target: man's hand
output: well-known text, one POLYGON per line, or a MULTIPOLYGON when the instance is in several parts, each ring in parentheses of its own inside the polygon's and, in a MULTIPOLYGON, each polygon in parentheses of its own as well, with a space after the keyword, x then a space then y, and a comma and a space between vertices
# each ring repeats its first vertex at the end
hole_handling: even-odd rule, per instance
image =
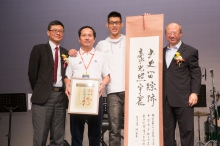
POLYGON ((70 85, 66 85, 66 89, 65 92, 68 98, 69 99, 70 99, 71 93, 70 85))
POLYGON ((102 95, 105 85, 102 83, 101 82, 99 89, 99 97, 102 95))
POLYGON ((195 105, 197 103, 198 99, 198 97, 196 93, 191 93, 189 97, 189 103, 188 101, 189 105, 190 107, 191 105, 191 107, 195 105))
POLYGON ((78 56, 77 55, 77 50, 73 49, 71 49, 70 51, 69 49, 68 55, 74 57, 78 56))

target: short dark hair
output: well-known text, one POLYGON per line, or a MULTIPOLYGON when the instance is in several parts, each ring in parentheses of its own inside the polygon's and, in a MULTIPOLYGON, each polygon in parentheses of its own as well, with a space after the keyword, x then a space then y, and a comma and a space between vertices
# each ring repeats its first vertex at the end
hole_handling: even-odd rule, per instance
POLYGON ((80 38, 81 34, 81 31, 86 28, 88 28, 92 30, 93 31, 93 35, 95 39, 96 37, 96 33, 94 29, 90 26, 85 26, 81 27, 78 31, 78 35, 80 38))
POLYGON ((59 21, 57 20, 53 20, 55 21, 50 22, 48 26, 48 30, 52 29, 51 28, 51 26, 57 25, 61 25, 63 28, 64 30, 64 25, 59 21))
POLYGON ((112 17, 119 17, 121 22, 122 20, 122 18, 120 13, 115 11, 113 11, 109 13, 108 17, 107 22, 109 22, 109 18, 112 17))

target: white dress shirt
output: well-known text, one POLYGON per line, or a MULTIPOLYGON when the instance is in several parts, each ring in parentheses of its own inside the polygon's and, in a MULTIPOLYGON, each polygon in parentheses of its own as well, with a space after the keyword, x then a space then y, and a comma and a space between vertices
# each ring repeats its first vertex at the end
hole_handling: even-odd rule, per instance
POLYGON ((53 60, 55 60, 55 51, 56 49, 54 48, 58 47, 58 59, 57 74, 57 82, 52 84, 54 85, 52 86, 57 87, 62 87, 63 84, 62 81, 61 66, 61 60, 60 53, 59 44, 57 47, 53 42, 49 41, 49 45, 50 44, 53 55, 53 60))
POLYGON ((172 60, 173 59, 174 59, 175 54, 178 50, 182 43, 181 40, 177 45, 172 47, 173 48, 169 48, 169 45, 167 46, 166 51, 166 63, 168 69, 172 60))

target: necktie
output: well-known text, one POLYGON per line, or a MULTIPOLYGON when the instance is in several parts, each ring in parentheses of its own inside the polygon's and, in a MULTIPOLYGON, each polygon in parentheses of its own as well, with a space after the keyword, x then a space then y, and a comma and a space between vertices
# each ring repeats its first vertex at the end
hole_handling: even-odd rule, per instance
POLYGON ((54 48, 56 49, 55 52, 54 66, 54 83, 56 83, 57 79, 57 73, 58 59, 58 47, 54 48))

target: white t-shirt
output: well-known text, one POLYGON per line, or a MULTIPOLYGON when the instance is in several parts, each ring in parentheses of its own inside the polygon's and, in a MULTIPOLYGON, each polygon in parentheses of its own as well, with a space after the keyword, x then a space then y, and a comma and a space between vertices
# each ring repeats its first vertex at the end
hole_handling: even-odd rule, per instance
POLYGON ((95 49, 100 51, 104 53, 107 58, 109 66, 110 72, 110 81, 108 85, 107 84, 106 92, 107 94, 112 93, 118 92, 125 91, 125 36, 121 34, 121 36, 117 39, 112 39, 109 37, 104 40, 100 41, 95 48, 95 49))
POLYGON ((68 79, 71 79, 71 77, 77 77, 82 78, 82 75, 86 73, 89 75, 89 78, 99 78, 101 83, 102 79, 102 78, 106 77, 110 73, 107 60, 103 52, 98 51, 93 48, 89 53, 84 52, 81 48, 76 57, 69 57, 69 62, 66 71, 66 77, 67 75, 68 79), (87 72, 86 70, 87 67, 87 72))

